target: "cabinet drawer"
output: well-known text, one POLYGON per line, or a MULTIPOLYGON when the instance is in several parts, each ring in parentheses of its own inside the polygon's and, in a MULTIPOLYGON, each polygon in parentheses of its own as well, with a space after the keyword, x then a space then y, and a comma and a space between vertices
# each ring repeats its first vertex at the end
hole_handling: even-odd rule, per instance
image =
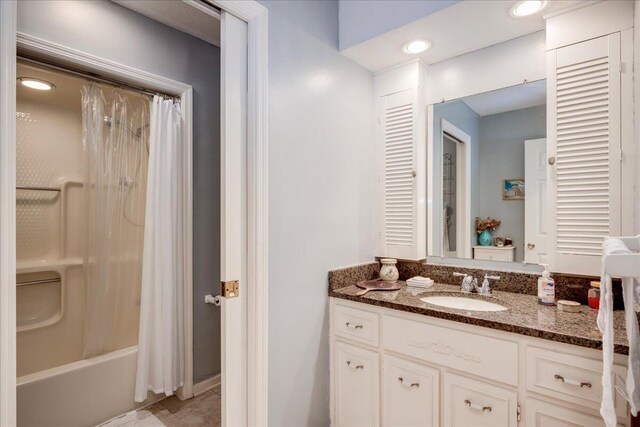
MULTIPOLYGON (((526 385, 528 390, 591 408, 600 408, 602 393, 602 362, 573 354, 559 352, 533 347, 526 347, 526 385)), ((615 396, 616 414, 621 418, 626 417, 626 401, 617 392, 615 396)), ((615 364, 613 368, 614 381, 618 381, 616 385, 623 387, 617 377, 621 379, 626 376, 626 368, 615 364)))
POLYGON ((518 347, 517 343, 472 333, 432 325, 391 316, 383 315, 382 345, 386 349, 459 370, 512 385, 518 385, 518 347))
POLYGON ((517 427, 517 392, 450 373, 444 373, 444 412, 443 416, 445 427, 517 427))
POLYGON ((379 343, 379 314, 367 311, 339 305, 336 304, 334 308, 334 333, 339 336, 377 347, 379 343))
POLYGON ((383 425, 390 427, 405 427, 421 426, 426 427, 439 425, 439 370, 388 355, 384 355, 382 364, 383 368, 383 378, 382 382, 383 396, 382 410, 383 416, 383 425))
POLYGON ((335 379, 335 393, 336 425, 342 427, 352 426, 356 427, 379 426, 379 357, 377 353, 354 346, 337 342, 335 349, 335 365, 334 369, 335 379))
POLYGON ((528 398, 525 403, 526 423, 526 427, 547 427, 551 426, 556 427, 603 427, 604 423, 601 418, 589 415, 551 404, 534 399, 528 398))

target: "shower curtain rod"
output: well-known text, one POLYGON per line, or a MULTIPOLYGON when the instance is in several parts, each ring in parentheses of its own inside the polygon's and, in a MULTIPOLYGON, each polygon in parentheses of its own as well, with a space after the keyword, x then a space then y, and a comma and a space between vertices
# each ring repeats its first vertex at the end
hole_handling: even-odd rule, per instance
POLYGON ((180 97, 170 95, 157 91, 152 90, 142 87, 133 85, 113 79, 98 76, 92 73, 66 67, 59 66, 20 55, 17 55, 17 59, 20 61, 61 72, 67 74, 84 78, 93 81, 117 87, 124 88, 141 93, 152 98, 156 95, 176 101, 180 101, 180 97))

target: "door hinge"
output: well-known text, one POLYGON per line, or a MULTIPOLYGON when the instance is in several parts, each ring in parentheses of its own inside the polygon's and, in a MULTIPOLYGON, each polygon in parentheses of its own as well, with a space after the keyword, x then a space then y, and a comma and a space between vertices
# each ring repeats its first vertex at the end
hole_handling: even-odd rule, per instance
POLYGON ((517 422, 520 422, 521 420, 521 406, 518 402, 517 407, 517 422))
POLYGON ((238 296, 239 292, 239 280, 230 280, 232 281, 221 282, 221 296, 227 298, 233 298, 238 296))
POLYGON ((624 62, 620 61, 619 64, 619 71, 620 73, 624 73, 625 69, 625 65, 624 62))

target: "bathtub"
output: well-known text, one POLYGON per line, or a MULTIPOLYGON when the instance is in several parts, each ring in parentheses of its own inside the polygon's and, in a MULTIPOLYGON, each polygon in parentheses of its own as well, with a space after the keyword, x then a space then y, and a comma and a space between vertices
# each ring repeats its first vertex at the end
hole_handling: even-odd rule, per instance
POLYGON ((135 404, 134 399, 134 392, 136 372, 137 346, 133 346, 89 359, 82 360, 17 378, 17 418, 19 427, 75 427, 94 426, 141 406, 160 400, 161 396, 150 394, 148 399, 142 404, 135 404))

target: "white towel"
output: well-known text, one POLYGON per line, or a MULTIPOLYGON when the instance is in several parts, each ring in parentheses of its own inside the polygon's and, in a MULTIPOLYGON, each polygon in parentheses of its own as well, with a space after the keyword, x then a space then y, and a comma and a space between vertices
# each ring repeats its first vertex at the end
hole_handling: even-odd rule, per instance
MULTIPOLYGON (((615 409, 615 388, 612 374, 614 338, 613 325, 613 295, 611 278, 605 268, 606 256, 617 254, 627 254, 632 252, 620 239, 608 238, 603 243, 603 252, 601 274, 601 289, 600 304, 597 322, 599 328, 603 335, 603 375, 602 379, 603 391, 600 413, 604 420, 607 427, 615 427, 617 423, 615 409)), ((636 387, 640 382, 640 352, 638 347, 640 343, 637 317, 635 310, 635 302, 640 300, 640 283, 637 279, 629 278, 622 278, 627 336, 629 343, 629 359, 626 383, 626 398, 629 402, 632 414, 636 415, 640 406, 640 387, 636 387)))
POLYGON ((416 277, 411 278, 406 281, 407 285, 413 287, 418 287, 429 288, 433 286, 434 282, 432 279, 420 276, 416 276, 416 277))

